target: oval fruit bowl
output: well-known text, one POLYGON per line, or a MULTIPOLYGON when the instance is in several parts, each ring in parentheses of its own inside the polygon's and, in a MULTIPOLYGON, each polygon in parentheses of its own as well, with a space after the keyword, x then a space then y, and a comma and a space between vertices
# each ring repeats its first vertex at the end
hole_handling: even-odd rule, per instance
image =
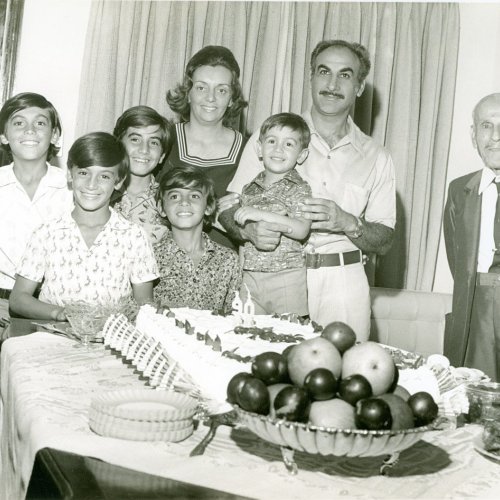
POLYGON ((397 461, 400 452, 410 447, 423 437, 425 433, 435 430, 439 417, 428 425, 424 426, 401 430, 372 430, 342 429, 319 427, 308 424, 288 421, 245 411, 237 405, 232 405, 241 423, 262 439, 282 447, 283 459, 288 470, 295 474, 297 469, 293 459, 293 452, 288 449, 301 451, 313 454, 355 457, 363 457, 387 455, 392 455, 381 468, 382 475, 386 472, 386 467, 394 465, 397 461))

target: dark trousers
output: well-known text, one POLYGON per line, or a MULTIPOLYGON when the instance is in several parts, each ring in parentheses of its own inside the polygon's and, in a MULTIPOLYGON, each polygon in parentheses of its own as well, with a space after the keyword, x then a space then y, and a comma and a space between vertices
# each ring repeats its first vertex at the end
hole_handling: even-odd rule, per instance
POLYGON ((465 358, 465 366, 481 370, 495 381, 500 381, 500 274, 488 273, 478 273, 475 292, 471 314, 470 333, 465 358))

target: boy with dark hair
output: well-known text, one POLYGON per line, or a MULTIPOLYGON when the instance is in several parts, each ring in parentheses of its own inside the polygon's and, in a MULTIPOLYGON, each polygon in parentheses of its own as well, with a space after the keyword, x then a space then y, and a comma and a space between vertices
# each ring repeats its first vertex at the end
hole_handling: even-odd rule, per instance
POLYGON ((309 127, 302 117, 292 113, 282 113, 270 116, 261 126, 258 144, 258 153, 264 169, 255 179, 243 188, 239 207, 234 214, 234 220, 242 227, 248 222, 264 222, 283 224, 288 227, 288 232, 282 235, 279 245, 272 251, 260 251, 249 240, 241 247, 243 266, 243 286, 241 293, 244 297, 248 288, 255 305, 255 314, 293 313, 303 316, 308 316, 305 261, 303 254, 303 244, 309 233, 311 222, 302 217, 299 206, 305 199, 311 196, 311 190, 309 186, 295 170, 295 166, 302 163, 307 157, 310 137, 309 127))
POLYGON ((123 144, 129 157, 130 173, 128 183, 123 185, 121 189, 115 193, 112 199, 112 207, 126 218, 142 226, 146 231, 152 243, 158 242, 167 230, 158 213, 155 197, 158 186, 153 173, 161 167, 166 154, 170 149, 171 134, 169 121, 151 107, 140 105, 128 109, 118 118, 113 133, 123 144))
POLYGON ((128 158, 123 145, 112 135, 102 132, 95 132, 77 139, 69 151, 68 166, 74 193, 74 210, 56 220, 43 224, 34 231, 17 271, 16 282, 10 298, 10 305, 13 311, 24 316, 61 321, 67 319, 64 309, 65 303, 84 302, 90 305, 107 306, 121 303, 132 294, 139 304, 153 300, 153 282, 157 277, 157 268, 152 249, 146 234, 140 226, 126 220, 109 207, 110 198, 114 190, 120 188, 128 174, 128 158), (39 300, 33 296, 36 289, 43 280, 39 300))
POLYGON ((237 254, 230 249, 211 240, 203 229, 209 230, 215 218, 216 201, 213 181, 208 177, 202 168, 186 165, 168 170, 160 179, 157 197, 157 202, 168 222, 170 230, 154 248, 160 272, 160 280, 155 289, 155 298, 171 307, 189 307, 197 309, 222 310, 229 312, 235 292, 239 289, 241 281, 241 273, 237 254))
POLYGON ((0 140, 2 149, 11 157, 12 164, 0 167, 0 312, 2 317, 8 318, 8 302, 15 280, 15 272, 31 234, 36 226, 71 210, 72 196, 67 184, 66 175, 60 168, 51 165, 47 162, 58 150, 58 142, 61 132, 61 124, 56 108, 44 97, 35 93, 21 93, 12 97, 5 102, 0 111, 0 140))

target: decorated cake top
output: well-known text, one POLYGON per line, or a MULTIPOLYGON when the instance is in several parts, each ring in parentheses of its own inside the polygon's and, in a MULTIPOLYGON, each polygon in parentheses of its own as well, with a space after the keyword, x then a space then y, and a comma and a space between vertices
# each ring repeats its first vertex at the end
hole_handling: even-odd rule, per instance
POLYGON ((238 313, 225 316, 214 314, 210 311, 185 308, 168 309, 159 314, 150 306, 143 306, 139 312, 136 322, 137 329, 160 343, 169 357, 177 362, 182 369, 188 373, 198 387, 203 398, 208 401, 210 411, 219 412, 227 410, 231 408, 226 402, 226 389, 229 381, 237 372, 250 371, 252 357, 265 351, 273 351, 281 353, 286 347, 317 336, 319 332, 313 323, 301 324, 295 316, 252 316, 253 326, 242 326, 249 318, 243 318, 238 313))

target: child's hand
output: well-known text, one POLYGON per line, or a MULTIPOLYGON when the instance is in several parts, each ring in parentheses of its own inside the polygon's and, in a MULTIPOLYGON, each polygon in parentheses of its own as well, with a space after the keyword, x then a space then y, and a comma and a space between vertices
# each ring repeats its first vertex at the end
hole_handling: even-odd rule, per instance
POLYGON ((240 199, 240 195, 236 193, 230 193, 226 195, 217 200, 217 213, 221 213, 235 205, 239 204, 240 199))
POLYGON ((66 313, 65 312, 64 308, 60 307, 58 307, 53 310, 52 310, 50 315, 52 320, 57 321, 67 321, 66 313))
POLYGON ((246 207, 242 207, 237 210, 234 215, 234 219, 238 224, 243 225, 248 221, 258 222, 264 220, 262 216, 262 211, 253 207, 247 206, 246 207))

